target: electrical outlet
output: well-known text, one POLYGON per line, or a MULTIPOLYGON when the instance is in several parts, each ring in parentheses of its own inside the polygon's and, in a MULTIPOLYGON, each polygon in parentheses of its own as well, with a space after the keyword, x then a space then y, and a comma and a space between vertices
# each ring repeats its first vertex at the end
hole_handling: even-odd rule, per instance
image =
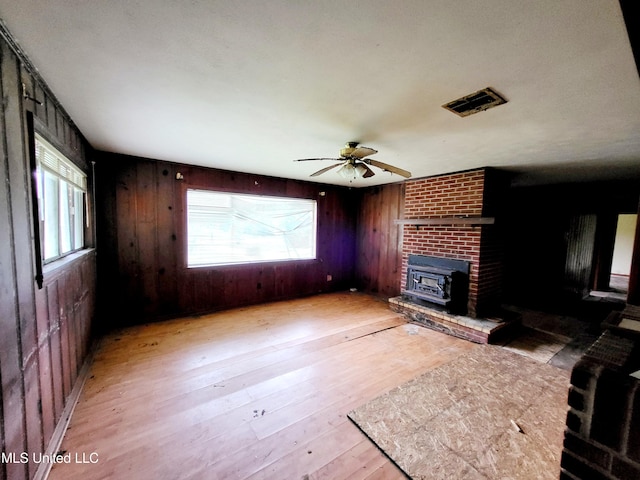
POLYGON ((327 281, 329 281, 327 282, 332 281, 332 275, 328 274, 327 277, 327 281))

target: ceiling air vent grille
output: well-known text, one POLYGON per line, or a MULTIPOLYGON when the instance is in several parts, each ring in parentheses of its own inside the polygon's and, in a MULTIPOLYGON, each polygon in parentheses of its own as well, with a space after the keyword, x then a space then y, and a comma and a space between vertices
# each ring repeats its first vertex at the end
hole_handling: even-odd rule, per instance
POLYGON ((491 88, 486 88, 443 105, 442 107, 462 117, 468 116, 472 114, 477 113, 502 104, 507 103, 507 100, 491 88))

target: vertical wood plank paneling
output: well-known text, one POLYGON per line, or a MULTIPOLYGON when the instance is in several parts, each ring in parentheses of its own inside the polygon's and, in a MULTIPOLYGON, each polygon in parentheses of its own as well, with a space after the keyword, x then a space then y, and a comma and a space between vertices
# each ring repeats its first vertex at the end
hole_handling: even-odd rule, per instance
POLYGON ((48 95, 45 99, 46 113, 46 120, 45 124, 49 132, 56 132, 56 125, 57 127, 56 120, 57 116, 56 115, 56 107, 54 101, 48 95))
MULTIPOLYGON (((184 286, 186 290, 181 289, 181 293, 185 296, 184 307, 187 311, 192 304, 194 312, 202 312, 205 308, 203 301, 208 297, 207 293, 210 287, 209 284, 210 279, 209 278, 208 272, 195 270, 190 272, 188 280, 184 286)), ((222 284, 217 296, 219 299, 222 297, 224 289, 222 284)))
POLYGON ((102 278, 117 278, 113 285, 105 285, 103 304, 111 303, 121 317, 128 314, 127 323, 133 323, 194 313, 199 313, 266 301, 289 298, 350 286, 354 270, 355 232, 355 210, 350 189, 183 165, 100 152, 97 158, 98 172, 109 172, 98 176, 100 215, 104 224, 114 228, 101 229, 98 242, 116 246, 117 256, 99 264, 102 278), (185 238, 185 194, 187 187, 215 189, 245 193, 318 199, 318 260, 306 262, 287 262, 190 269, 186 268, 184 256, 185 238), (178 171, 185 177, 181 182, 174 178, 178 171), (331 271, 333 282, 327 282, 326 277, 331 271), (327 192, 325 197, 318 196, 321 190, 327 192))
POLYGON ((138 220, 136 186, 137 182, 135 165, 128 165, 119 179, 116 188, 117 237, 119 276, 116 286, 118 289, 116 302, 120 310, 112 313, 117 316, 111 320, 114 320, 128 316, 134 318, 142 316, 141 299, 143 295, 143 286, 140 282, 137 231, 138 220))
MULTIPOLYGON (((574 267, 570 267, 572 281, 565 278, 565 267, 571 238, 569 224, 571 218, 586 215, 597 215, 597 222, 603 219, 604 232, 596 233, 599 246, 594 247, 596 255, 590 266, 597 269, 593 273, 603 275, 598 285, 609 284, 606 272, 611 266, 601 264, 610 262, 612 237, 615 231, 615 220, 618 214, 637 212, 640 187, 637 181, 623 181, 517 187, 509 189, 507 201, 503 202, 504 220, 500 222, 504 235, 504 297, 507 303, 526 305, 532 308, 558 308, 564 310, 573 302, 566 302, 580 296, 584 292, 581 279, 576 285, 574 267)), ((639 252, 637 241, 633 251, 639 252)), ((586 285, 591 285, 588 274, 586 285)))
POLYGON ((136 182, 135 187, 137 206, 136 238, 139 270, 139 282, 144 285, 142 302, 143 316, 148 316, 150 312, 154 312, 157 307, 158 299, 158 258, 159 246, 157 242, 157 209, 158 197, 156 188, 158 180, 157 163, 137 163, 136 168, 136 182))
MULTIPOLYGON (((12 451, 20 453, 29 450, 34 444, 27 436, 27 430, 24 377, 23 372, 23 335, 30 338, 31 330, 28 321, 34 317, 34 311, 29 316, 29 294, 32 293, 28 276, 30 272, 30 262, 23 268, 15 268, 8 278, 13 278, 14 312, 7 318, 2 330, 8 335, 7 345, 2 345, 3 352, 7 348, 7 359, 0 358, 0 364, 4 360, 8 362, 6 372, 2 371, 3 391, 7 396, 3 398, 5 415, 4 419, 6 440, 12 451), (26 311, 22 312, 22 306, 26 311)), ((29 217, 25 186, 25 169, 23 153, 24 134, 21 110, 21 83, 17 59, 3 41, 2 46, 2 91, 20 92, 20 96, 9 97, 4 103, 3 113, 4 121, 4 149, 7 181, 12 184, 6 193, 11 214, 7 225, 12 236, 10 243, 15 263, 17 258, 30 259, 31 255, 22 239, 29 238, 28 221, 29 217)), ((13 472, 20 477, 28 475, 28 471, 13 472)), ((8 474, 15 467, 7 466, 8 474)), ((21 470, 18 466, 14 470, 21 470)))
POLYGON ((275 277, 276 279, 275 298, 285 298, 290 292, 294 292, 295 286, 295 277, 289 273, 289 268, 283 265, 277 265, 274 267, 276 273, 275 277))
MULTIPOLYGON (((33 234, 29 132, 31 125, 26 119, 33 113, 41 133, 74 155, 73 160, 86 167, 85 159, 77 156, 77 131, 28 60, 15 48, 15 44, 4 40, 11 35, 0 25, 2 36, 0 40, 0 94, 3 101, 0 106, 0 223, 6 227, 0 229, 0 313, 0 379, 2 386, 0 409, 0 440, 3 453, 23 454, 44 453, 53 437, 56 424, 60 419, 65 401, 88 347, 89 338, 85 333, 92 323, 95 292, 95 269, 89 276, 81 274, 79 262, 67 262, 50 275, 45 268, 45 283, 41 291, 36 288, 34 268, 35 260, 33 234), (41 101, 42 105, 23 96, 23 84, 26 95, 41 101)), ((35 476, 38 465, 34 463, 0 463, 0 479, 24 480, 35 476)), ((84 259, 95 264, 95 255, 87 254, 84 259)))
POLYGON ((96 247, 100 253, 99 257, 100 261, 97 267, 98 291, 109 291, 109 295, 98 296, 96 308, 100 311, 103 321, 94 325, 94 331, 98 334, 103 333, 113 325, 117 316, 116 308, 119 302, 120 287, 116 287, 120 281, 118 235, 117 224, 118 219, 117 202, 117 182, 113 165, 109 162, 103 162, 97 161, 95 167, 95 201, 101 205, 96 210, 96 247))
MULTIPOLYGON (((40 381, 40 361, 34 284, 35 272, 32 261, 28 265, 22 264, 16 271, 19 290, 22 354, 22 360, 26 425, 27 449, 30 454, 44 451, 40 381)), ((19 132, 6 132, 16 139, 20 138, 20 148, 15 151, 15 166, 17 175, 11 174, 13 188, 19 184, 17 179, 21 179, 23 187, 17 201, 12 200, 14 227, 14 233, 17 237, 30 240, 21 242, 14 252, 17 258, 33 258, 34 244, 31 240, 34 236, 32 217, 33 211, 31 189, 32 185, 28 149, 29 132, 25 114, 25 106, 34 110, 37 105, 35 98, 35 81, 21 64, 19 86, 32 99, 22 98, 22 102, 27 102, 27 106, 18 101, 18 112, 21 137, 18 136, 19 132), (16 222, 16 216, 21 219, 16 222)), ((29 477, 33 476, 38 466, 29 463, 29 477)))
POLYGON ((390 277, 394 269, 395 265, 392 259, 394 245, 390 241, 390 236, 394 226, 393 220, 398 218, 397 208, 390 208, 391 205, 397 206, 397 203, 394 203, 394 196, 397 192, 397 189, 390 189, 386 194, 387 202, 390 206, 380 210, 379 227, 380 236, 379 261, 379 265, 377 277, 381 279, 379 283, 379 290, 383 292, 387 291, 390 277))
POLYGON ((257 299, 260 303, 269 301, 275 297, 275 280, 276 282, 275 270, 272 265, 262 267, 258 272, 257 285, 257 299))
POLYGON ((386 214, 383 220, 381 227, 383 234, 384 255, 383 255, 378 275, 381 280, 380 291, 383 295, 389 297, 398 295, 400 291, 400 276, 402 264, 402 231, 404 230, 394 223, 396 219, 403 218, 404 194, 404 184, 397 184, 392 187, 387 188, 386 197, 382 206, 388 207, 384 209, 386 214))
POLYGON ((79 346, 81 350, 81 357, 78 363, 81 366, 90 352, 92 327, 95 309, 96 270, 93 255, 89 258, 83 258, 82 271, 83 271, 82 280, 82 290, 77 301, 81 306, 82 311, 81 316, 81 325, 82 331, 81 342, 79 346))
POLYGON ((172 164, 166 164, 159 168, 157 178, 156 209, 157 209, 156 236, 155 240, 158 250, 158 290, 157 295, 159 303, 158 308, 170 315, 175 315, 180 311, 177 301, 177 285, 175 281, 179 259, 179 252, 176 219, 176 215, 179 215, 176 204, 175 169, 172 164))
MULTIPOLYGON (((0 379, 2 383, 2 413, 3 451, 20 453, 26 449, 25 415, 20 361, 21 357, 18 318, 18 292, 14 273, 15 257, 15 242, 12 227, 10 180, 8 137, 7 133, 10 127, 8 123, 15 122, 15 118, 11 118, 7 107, 9 102, 18 101, 10 96, 11 86, 16 87, 9 77, 17 74, 15 59, 3 41, 0 50, 0 92, 5 100, 0 111, 0 131, 3 132, 0 154, 0 172, 2 181, 0 185, 0 222, 7 227, 0 229, 0 243, 6 247, 0 249, 0 379)), ((0 470, 5 478, 24 479, 27 475, 26 465, 0 464, 0 470)))
POLYGON ((365 291, 372 292, 376 289, 373 283, 373 272, 374 264, 367 259, 371 249, 375 248, 373 240, 375 232, 373 232, 374 224, 372 216, 372 210, 378 206, 377 197, 371 198, 380 191, 377 186, 362 193, 359 206, 357 222, 358 222, 357 245, 357 252, 356 277, 358 280, 358 288, 365 291))
POLYGON ((357 264, 356 276, 359 282, 359 288, 368 292, 385 297, 397 296, 400 292, 400 278, 402 262, 402 229, 393 223, 397 218, 402 218, 404 202, 404 184, 398 183, 365 189, 361 194, 359 206, 357 229, 357 264))
POLYGON ((570 218, 566 235, 567 239, 565 269, 565 279, 564 288, 566 293, 579 299, 583 297, 587 294, 591 284, 592 274, 592 263, 594 251, 596 224, 596 215, 577 215, 570 218))
POLYGON ((59 418, 63 411, 65 394, 64 389, 64 378, 65 374, 64 369, 62 341, 61 322, 58 291, 58 280, 46 284, 45 288, 47 293, 47 304, 50 321, 50 338, 52 365, 52 375, 53 389, 54 409, 55 417, 59 418))
POLYGON ((54 402, 50 340, 50 321, 48 309, 47 294, 47 289, 44 288, 36 291, 36 303, 38 338, 38 350, 40 369, 40 384, 43 434, 43 440, 50 438, 53 434, 56 419, 54 402))
MULTIPOLYGON (((39 357, 36 351, 32 359, 24 367, 23 375, 25 388, 25 397, 24 401, 25 405, 26 425, 27 449, 31 458, 33 458, 33 454, 44 451, 45 446, 43 437, 42 420, 40 408, 40 400, 39 367, 38 363, 39 357)), ((30 462, 28 465, 29 476, 32 477, 37 469, 37 464, 30 462)))
POLYGON ((62 141, 64 141, 65 135, 65 120, 62 113, 59 108, 56 107, 55 114, 55 127, 56 137, 62 141))
POLYGON ((34 111, 35 116, 42 122, 46 122, 47 116, 46 102, 44 90, 42 88, 37 82, 35 85, 34 94, 39 103, 36 103, 34 111))
POLYGON ((71 369, 69 351, 70 351, 69 342, 69 317, 64 293, 67 286, 66 278, 62 277, 57 282, 58 303, 59 311, 60 333, 61 365, 62 377, 62 392, 63 398, 67 397, 71 390, 71 369))
POLYGON ((75 293, 81 288, 78 281, 79 275, 66 275, 64 284, 65 286, 64 293, 67 315, 68 333, 69 361, 70 383, 71 389, 75 383, 80 366, 77 361, 78 336, 77 332, 78 328, 77 307, 75 303, 75 293))

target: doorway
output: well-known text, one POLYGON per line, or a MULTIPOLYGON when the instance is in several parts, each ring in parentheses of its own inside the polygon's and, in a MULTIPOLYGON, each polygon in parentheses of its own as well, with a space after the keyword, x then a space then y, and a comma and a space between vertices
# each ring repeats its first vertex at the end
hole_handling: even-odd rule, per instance
POLYGON ((637 214, 620 214, 618 217, 614 246, 609 286, 612 291, 622 293, 628 293, 629 281, 634 244, 635 233, 637 221, 637 214))

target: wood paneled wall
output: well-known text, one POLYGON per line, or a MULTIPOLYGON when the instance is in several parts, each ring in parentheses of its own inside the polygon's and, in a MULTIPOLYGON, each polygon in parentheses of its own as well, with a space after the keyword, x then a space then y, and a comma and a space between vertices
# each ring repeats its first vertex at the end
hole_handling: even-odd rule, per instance
POLYGON ((361 197, 358 211, 357 232, 357 262, 356 269, 357 287, 362 290, 386 298, 398 296, 400 292, 402 263, 402 226, 394 224, 394 220, 403 218, 405 187, 405 183, 396 183, 359 190, 361 197))
MULTIPOLYGON (((505 205, 504 230, 506 235, 505 250, 505 289, 507 302, 537 307, 562 308, 572 300, 586 292, 593 286, 592 280, 602 266, 598 263, 612 258, 613 241, 598 241, 602 236, 615 236, 615 218, 622 213, 637 213, 640 193, 640 182, 629 181, 522 187, 511 189, 505 205)), ((636 241, 635 250, 640 248, 636 241)))
POLYGON ((114 325, 135 323, 190 314, 194 314, 348 288, 353 285, 355 262, 355 223, 357 192, 347 188, 197 167, 101 152, 97 159, 96 176, 99 217, 98 226, 98 244, 100 248, 99 271, 103 328, 108 329, 114 325), (318 259, 311 261, 262 263, 248 265, 186 268, 185 225, 185 192, 188 187, 256 194, 310 198, 318 200, 318 259), (178 172, 183 176, 182 180, 175 179, 178 172))
POLYGON ((45 268, 43 289, 39 290, 35 281, 36 269, 29 147, 31 119, 41 133, 87 173, 86 145, 82 137, 53 95, 7 32, 0 26, 0 96, 3 100, 0 110, 0 212, 0 360, 0 377, 2 389, 0 408, 0 443, 3 454, 17 454, 18 463, 0 462, 0 479, 20 480, 33 478, 38 468, 38 464, 19 462, 21 454, 45 453, 89 347, 95 292, 95 262, 93 252, 78 256, 74 261, 68 260, 53 267, 45 268))
POLYGON ((592 284, 594 269, 596 228, 597 214, 581 215, 569 217, 566 235, 566 250, 564 280, 564 292, 568 298, 581 299, 589 294, 592 284))

